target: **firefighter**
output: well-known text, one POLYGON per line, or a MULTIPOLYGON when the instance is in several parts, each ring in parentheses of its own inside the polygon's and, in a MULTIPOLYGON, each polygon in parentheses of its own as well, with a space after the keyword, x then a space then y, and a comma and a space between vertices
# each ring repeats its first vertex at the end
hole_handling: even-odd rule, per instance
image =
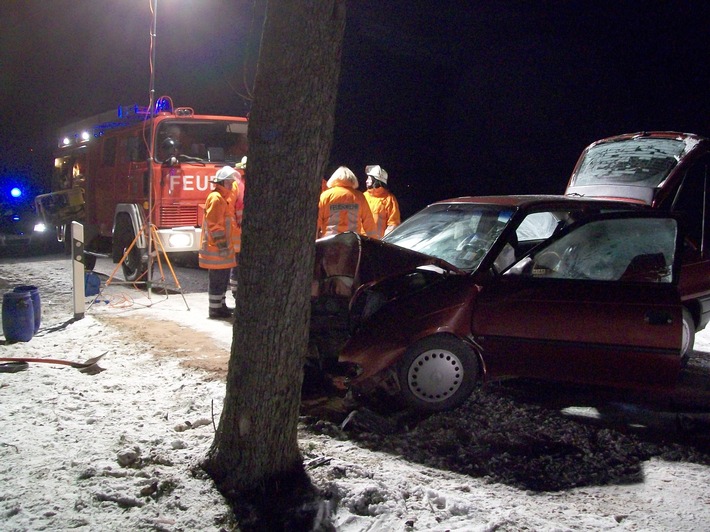
POLYGON ((328 188, 321 193, 319 201, 317 234, 316 238, 327 236, 347 231, 352 231, 377 239, 377 229, 368 204, 362 192, 358 190, 359 183, 357 178, 348 167, 340 166, 327 181, 328 188))
POLYGON ((378 238, 382 238, 398 225, 401 223, 401 218, 400 211, 397 199, 390 191, 388 185, 388 173, 379 165, 368 165, 365 169, 367 177, 366 185, 367 189, 364 194, 371 211, 377 227, 378 238))
POLYGON ((237 170, 229 166, 225 166, 218 171, 211 181, 214 185, 214 189, 208 196, 205 202, 200 250, 198 255, 199 259, 199 266, 208 270, 208 276, 209 318, 214 319, 228 318, 232 316, 232 312, 225 302, 231 269, 236 266, 235 248, 237 243, 235 232, 236 224, 233 207, 229 202, 232 192, 232 188, 236 178, 237 170))
POLYGON ((238 170, 235 174, 235 180, 232 186, 232 193, 230 201, 232 203, 236 221, 235 230, 235 254, 236 266, 231 269, 229 283, 229 287, 235 300, 237 296, 237 278, 239 263, 239 257, 241 246, 241 239, 245 186, 245 176, 247 164, 247 156, 245 156, 234 166, 238 170))

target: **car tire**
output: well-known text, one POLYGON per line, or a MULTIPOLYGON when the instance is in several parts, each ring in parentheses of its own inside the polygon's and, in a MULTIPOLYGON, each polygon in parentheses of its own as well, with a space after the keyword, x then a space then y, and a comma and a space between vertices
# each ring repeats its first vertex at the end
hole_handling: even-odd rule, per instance
POLYGON ((478 359, 473 349, 457 338, 449 335, 435 335, 419 341, 408 348, 398 367, 398 377, 400 385, 400 398, 404 406, 427 413, 451 409, 461 405, 472 392, 480 375, 478 359))
POLYGON ((681 356, 681 366, 683 367, 687 366, 688 361, 693 351, 695 338, 695 322, 691 313, 687 308, 683 307, 682 318, 682 333, 681 356))

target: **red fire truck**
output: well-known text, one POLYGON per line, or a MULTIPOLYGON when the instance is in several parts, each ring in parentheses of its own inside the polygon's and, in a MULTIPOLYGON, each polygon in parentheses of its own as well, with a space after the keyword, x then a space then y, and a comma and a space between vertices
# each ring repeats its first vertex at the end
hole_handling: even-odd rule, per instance
POLYGON ((189 107, 174 107, 169 96, 157 100, 153 111, 138 106, 124 107, 71 124, 61 129, 55 159, 51 193, 36 197, 36 206, 46 222, 56 227, 58 240, 68 242, 70 223, 75 220, 84 224, 85 255, 87 268, 93 267, 96 255, 110 255, 115 263, 120 262, 126 280, 138 280, 147 269, 149 252, 159 249, 168 252, 195 252, 199 249, 202 218, 202 206, 211 188, 210 179, 224 165, 233 165, 247 154, 247 119, 243 117, 198 115, 189 107), (157 235, 158 241, 153 242, 153 235, 157 235))

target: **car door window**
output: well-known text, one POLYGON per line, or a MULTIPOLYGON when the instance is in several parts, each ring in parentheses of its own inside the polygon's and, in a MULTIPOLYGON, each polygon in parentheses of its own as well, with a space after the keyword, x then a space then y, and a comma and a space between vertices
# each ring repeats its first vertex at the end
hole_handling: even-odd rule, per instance
POLYGON ((507 274, 512 275, 579 280, 670 283, 672 279, 677 227, 676 220, 669 218, 648 218, 631 217, 595 220, 575 228, 512 267, 507 274))
POLYGON ((707 157, 694 164, 685 174, 678 191, 673 197, 673 202, 668 210, 683 215, 685 234, 690 249, 686 250, 694 256, 707 258, 708 254, 706 247, 707 237, 705 222, 707 207, 707 196, 706 191, 708 179, 708 171, 709 161, 707 157))
POLYGON ((520 224, 516 230, 516 235, 518 243, 524 243, 533 240, 542 240, 550 237, 557 227, 559 220, 552 212, 536 212, 528 215, 520 224))
POLYGON ((497 256, 493 264, 495 272, 501 272, 540 243, 549 238, 558 230, 571 220, 571 213, 567 211, 556 212, 548 211, 542 211, 529 213, 520 223, 497 256))

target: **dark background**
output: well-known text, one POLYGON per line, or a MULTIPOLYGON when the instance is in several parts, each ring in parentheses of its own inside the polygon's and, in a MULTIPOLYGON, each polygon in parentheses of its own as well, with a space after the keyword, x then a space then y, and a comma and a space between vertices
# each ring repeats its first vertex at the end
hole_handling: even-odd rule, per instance
MULTIPOLYGON (((331 170, 342 163, 351 167, 364 183, 364 165, 379 164, 389 171, 391 187, 399 199, 405 216, 435 200, 462 195, 526 193, 561 193, 582 148, 601 137, 642 130, 675 130, 708 135, 708 77, 710 20, 706 1, 623 1, 349 0, 331 170)), ((150 0, 4 0, 0 5, 0 173, 3 193, 11 182, 31 183, 35 195, 47 185, 58 129, 64 124, 123 105, 148 104, 150 81, 150 0)), ((199 113, 242 115, 247 113, 263 18, 265 0, 158 0, 155 76, 156 96, 170 95, 177 106, 191 106, 199 113)))

